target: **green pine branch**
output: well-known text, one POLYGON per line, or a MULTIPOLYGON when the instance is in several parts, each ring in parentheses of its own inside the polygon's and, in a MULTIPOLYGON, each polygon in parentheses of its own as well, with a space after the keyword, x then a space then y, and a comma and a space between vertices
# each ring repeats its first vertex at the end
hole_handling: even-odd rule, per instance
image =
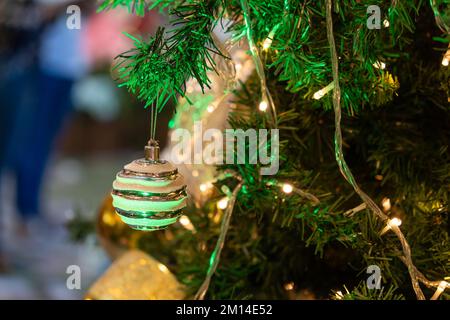
POLYGON ((405 297, 401 294, 396 292, 397 290, 396 286, 382 287, 379 289, 368 289, 366 282, 362 282, 355 287, 350 291, 344 286, 344 292, 340 291, 333 291, 333 294, 331 295, 331 299, 336 300, 405 300, 405 297))
POLYGON ((102 4, 98 7, 98 12, 104 11, 105 10, 114 9, 119 6, 126 7, 130 13, 133 12, 137 14, 138 15, 143 16, 145 13, 148 6, 147 1, 145 0, 104 0, 102 4))
POLYGON ((223 1, 212 0, 208 1, 195 1, 178 5, 171 9, 170 13, 176 17, 172 22, 174 29, 166 32, 163 28, 159 28, 155 36, 147 40, 128 35, 134 42, 135 48, 118 56, 121 60, 116 67, 120 75, 121 86, 125 86, 132 93, 145 103, 146 107, 154 104, 159 112, 170 99, 176 99, 178 95, 185 96, 186 81, 191 78, 195 78, 202 89, 209 88, 210 82, 207 72, 214 70, 213 54, 221 54, 211 35, 212 30, 220 19, 220 6, 223 1))

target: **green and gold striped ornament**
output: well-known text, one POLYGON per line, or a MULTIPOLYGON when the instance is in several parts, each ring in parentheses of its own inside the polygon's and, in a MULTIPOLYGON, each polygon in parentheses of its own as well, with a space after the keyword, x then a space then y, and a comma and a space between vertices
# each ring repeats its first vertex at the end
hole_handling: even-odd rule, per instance
POLYGON ((113 183, 113 188, 112 195, 114 208, 124 223, 137 230, 151 231, 164 229, 178 221, 183 209, 186 205, 187 198, 186 187, 183 176, 179 174, 177 168, 169 162, 164 160, 159 160, 159 147, 157 141, 151 140, 145 148, 145 158, 136 160, 126 165, 123 170, 116 175, 116 179, 113 183))

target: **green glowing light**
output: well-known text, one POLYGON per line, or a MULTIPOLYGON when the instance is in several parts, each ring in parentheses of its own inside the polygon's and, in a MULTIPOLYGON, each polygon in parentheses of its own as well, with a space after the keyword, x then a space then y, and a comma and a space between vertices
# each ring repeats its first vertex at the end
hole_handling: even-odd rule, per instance
POLYGON ((143 227, 162 227, 167 226, 174 223, 178 220, 178 217, 171 218, 167 219, 155 219, 141 218, 143 219, 129 218, 124 216, 120 216, 123 222, 129 225, 143 227))
POLYGON ((185 205, 186 197, 178 200, 168 201, 157 201, 137 200, 133 200, 124 198, 113 194, 113 206, 122 210, 127 211, 131 211, 146 212, 150 211, 155 212, 162 212, 175 211, 184 207, 185 205))

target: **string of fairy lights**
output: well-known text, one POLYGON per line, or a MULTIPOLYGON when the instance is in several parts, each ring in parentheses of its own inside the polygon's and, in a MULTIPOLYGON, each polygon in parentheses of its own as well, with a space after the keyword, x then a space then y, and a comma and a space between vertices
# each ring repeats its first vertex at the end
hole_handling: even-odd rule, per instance
MULTIPOLYGON (((268 88, 265 75, 263 62, 262 62, 259 51, 257 47, 254 42, 253 32, 251 26, 249 5, 247 0, 240 0, 241 5, 243 12, 244 19, 246 27, 246 31, 247 39, 255 66, 256 72, 260 80, 261 92, 261 100, 259 104, 259 110, 264 112, 270 107, 272 120, 273 122, 272 127, 277 128, 277 114, 275 105, 272 97, 268 88)), ((266 40, 266 46, 270 47, 273 36, 277 30, 272 29, 271 34, 273 31, 273 35, 268 37, 266 40)))
MULTIPOLYGON (((385 198, 381 201, 382 211, 369 196, 360 189, 345 161, 342 149, 342 134, 340 124, 341 115, 338 65, 339 63, 334 42, 333 23, 331 14, 332 6, 332 0, 327 0, 327 32, 331 51, 333 71, 333 81, 323 88, 315 92, 312 98, 318 101, 333 91, 333 103, 336 117, 335 118, 336 131, 335 135, 336 159, 342 174, 347 181, 352 185, 363 201, 360 205, 345 212, 344 216, 350 218, 360 211, 368 209, 374 212, 376 216, 386 223, 378 235, 382 236, 389 232, 394 232, 401 244, 404 256, 399 257, 407 267, 418 300, 424 300, 425 297, 420 287, 419 282, 430 288, 437 288, 430 300, 437 300, 444 291, 450 288, 450 283, 444 280, 438 281, 430 281, 416 268, 412 261, 410 247, 400 228, 403 221, 397 217, 390 218, 384 213, 389 211, 391 207, 390 198, 385 198)), ((232 177, 238 180, 238 184, 232 192, 225 186, 221 188, 225 196, 216 202, 217 209, 224 211, 219 238, 211 255, 205 280, 195 295, 195 299, 204 299, 210 283, 219 263, 221 252, 224 246, 232 215, 239 191, 243 186, 243 181, 241 177, 233 172, 226 171, 213 180, 200 184, 199 188, 202 193, 207 193, 213 188, 215 183, 232 177)), ((276 126, 276 108, 266 83, 263 64, 260 55, 259 50, 267 52, 271 48, 273 40, 281 22, 274 27, 262 43, 261 50, 254 43, 251 29, 249 8, 246 0, 241 0, 247 33, 247 37, 255 68, 261 84, 261 98, 258 108, 262 113, 270 110, 274 121, 272 125, 276 126)), ((276 186, 286 197, 295 194, 308 200, 315 205, 321 202, 316 196, 296 187, 292 183, 273 180, 266 185, 270 187, 276 186)), ((196 233, 195 228, 187 216, 182 216, 179 222, 187 229, 196 233)), ((450 45, 442 61, 442 66, 448 66, 450 62, 450 45)), ((372 66, 382 70, 386 68, 386 63, 377 60, 372 66)), ((336 291, 336 299, 345 299, 342 291, 336 291)), ((284 288, 291 291, 294 287, 294 283, 287 283, 284 288)), ((386 28, 390 26, 390 22, 386 19, 382 24, 386 28)), ((208 106, 208 113, 214 112, 215 107, 212 103, 210 109, 208 106)), ((243 65, 235 65, 236 70, 243 65)), ((435 0, 430 0, 432 7, 435 0)), ((441 21, 436 17, 436 21, 441 21)))
MULTIPOLYGON (((431 283, 422 274, 419 278, 419 273, 412 261, 410 247, 400 228, 401 222, 400 218, 394 218, 390 219, 375 203, 359 186, 355 180, 345 160, 342 149, 341 115, 341 106, 340 102, 341 94, 339 84, 339 60, 337 54, 334 36, 332 12, 332 0, 326 0, 326 13, 327 35, 330 48, 334 83, 333 98, 333 104, 335 115, 335 147, 336 159, 341 172, 344 177, 353 187, 355 191, 380 220, 387 222, 385 228, 381 231, 380 235, 392 230, 400 241, 404 255, 401 260, 404 262, 408 269, 413 287, 417 297, 420 300, 425 300, 425 297, 420 287, 419 282, 426 284, 424 285, 434 286, 435 282, 431 283)), ((440 281, 436 291, 432 298, 436 300, 446 288, 450 288, 450 284, 445 281, 440 281)))
MULTIPOLYGON (((217 182, 222 181, 231 177, 237 179, 239 182, 232 193, 226 185, 222 186, 222 191, 226 196, 217 201, 217 209, 224 210, 219 238, 211 255, 207 272, 206 278, 197 292, 194 298, 201 300, 205 298, 211 279, 215 272, 219 263, 221 252, 224 246, 227 233, 230 226, 232 214, 234 210, 234 206, 237 200, 237 196, 243 185, 243 181, 241 177, 230 171, 226 171, 213 181, 200 185, 201 192, 207 192, 217 182)), ((313 206, 319 204, 320 200, 314 195, 294 186, 289 183, 273 180, 267 183, 267 187, 276 186, 287 196, 293 193, 298 195, 312 202, 313 206)), ((195 229, 187 216, 183 216, 180 220, 180 222, 185 228, 194 232, 195 229)), ((295 284, 291 283, 288 283, 284 286, 286 290, 292 290, 295 284)))
MULTIPOLYGON (((216 269, 220 259, 220 253, 224 245, 235 203, 237 199, 237 195, 243 184, 241 178, 233 173, 230 173, 219 176, 214 182, 208 182, 208 188, 201 188, 204 192, 213 187, 213 183, 232 177, 237 178, 241 181, 236 189, 231 193, 217 201, 217 209, 227 211, 223 220, 219 239, 216 246, 220 251, 214 250, 216 254, 211 255, 209 272, 207 278, 199 290, 196 295, 196 299, 203 299, 208 289, 212 276, 216 269)), ((282 182, 272 182, 268 182, 268 186, 277 186, 287 197, 291 194, 296 194, 309 200, 315 205, 319 204, 320 200, 314 195, 294 186, 290 183, 282 182)), ((449 287, 449 283, 445 280, 439 281, 429 281, 420 273, 419 279, 428 286, 437 288, 430 300, 437 300, 442 293, 449 287)), ((401 219, 395 217, 387 220, 385 227, 380 232, 380 237, 391 230, 396 230, 401 233, 399 228, 402 223, 401 219)), ((195 232, 195 229, 187 216, 183 216, 179 222, 188 230, 195 232)), ((343 216, 350 216, 362 210, 367 209, 367 205, 364 203, 356 207, 347 211, 343 216)), ((390 200, 386 198, 381 202, 385 211, 390 210, 390 200)), ((285 290, 291 290, 295 285, 290 282, 285 285, 285 290)), ((342 299, 345 297, 340 290, 336 294, 336 299, 342 299)))

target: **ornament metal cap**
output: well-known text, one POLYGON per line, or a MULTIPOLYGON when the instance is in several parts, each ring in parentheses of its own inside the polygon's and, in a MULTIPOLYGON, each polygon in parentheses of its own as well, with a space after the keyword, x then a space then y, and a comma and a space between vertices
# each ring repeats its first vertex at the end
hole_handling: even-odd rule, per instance
POLYGON ((159 158, 160 150, 158 141, 151 139, 150 139, 145 147, 145 159, 149 161, 159 161, 159 158))

